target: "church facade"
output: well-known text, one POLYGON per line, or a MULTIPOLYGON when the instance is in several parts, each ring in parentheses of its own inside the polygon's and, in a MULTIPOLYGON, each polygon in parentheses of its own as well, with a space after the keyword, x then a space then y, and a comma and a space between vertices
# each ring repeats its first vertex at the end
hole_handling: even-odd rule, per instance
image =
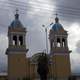
MULTIPOLYGON (((8 58, 8 70, 7 74, 8 73, 6 77, 4 77, 8 80, 21 80, 25 79, 24 80, 28 79, 30 80, 34 80, 38 78, 39 78, 39 76, 37 72, 37 59, 39 55, 41 55, 40 53, 33 55, 32 58, 30 58, 26 57, 26 53, 28 52, 28 49, 26 49, 26 37, 27 31, 22 24, 19 19, 19 15, 17 12, 15 15, 15 19, 8 28, 8 38, 9 42, 8 47, 6 51, 6 54, 8 58)), ((50 54, 48 55, 50 60, 49 67, 49 69, 48 78, 52 78, 54 80, 69 80, 70 75, 71 77, 71 73, 70 56, 70 52, 71 52, 68 47, 68 44, 67 39, 68 35, 66 29, 65 31, 63 27, 59 22, 59 20, 57 16, 55 19, 55 23, 52 27, 49 33, 50 49, 50 54)))

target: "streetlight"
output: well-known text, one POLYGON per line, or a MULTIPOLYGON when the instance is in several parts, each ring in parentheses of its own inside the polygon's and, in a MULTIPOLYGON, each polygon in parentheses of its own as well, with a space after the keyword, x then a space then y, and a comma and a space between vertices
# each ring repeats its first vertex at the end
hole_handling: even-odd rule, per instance
POLYGON ((46 53, 48 53, 48 43, 47 32, 47 27, 44 26, 46 25, 42 25, 42 27, 46 28, 45 29, 46 41, 46 53))
POLYGON ((47 31, 48 31, 47 28, 48 26, 52 26, 53 24, 53 22, 51 23, 47 26, 43 25, 41 26, 45 28, 45 29, 46 41, 46 53, 48 53, 48 39, 47 34, 48 36, 47 31))
MULTIPOLYGON (((45 28, 46 38, 46 53, 48 53, 48 42, 47 31, 47 27, 44 25, 41 26, 45 28)), ((53 24, 53 22, 48 25, 48 26, 52 26, 53 24)), ((56 65, 54 63, 54 65, 56 69, 56 65)), ((52 72, 51 75, 53 73, 53 69, 51 72, 52 72)), ((53 78, 53 74, 51 77, 53 78)), ((55 79, 56 80, 56 76, 55 79)))

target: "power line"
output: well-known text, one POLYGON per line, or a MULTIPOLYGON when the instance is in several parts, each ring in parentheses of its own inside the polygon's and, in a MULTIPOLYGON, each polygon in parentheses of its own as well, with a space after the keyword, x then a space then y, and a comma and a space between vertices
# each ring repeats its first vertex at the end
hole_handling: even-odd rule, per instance
MULTIPOLYGON (((69 12, 70 11, 71 14, 76 11, 71 10, 70 8, 66 10, 63 8, 63 11, 66 11, 67 12, 68 11, 69 12)), ((36 7, 36 9, 41 9, 41 7, 36 7)), ((57 10, 60 10, 61 11, 62 9, 59 8, 57 10)), ((30 8, 30 6, 25 6, 25 7, 29 7, 30 8)), ((52 10, 48 10, 48 11, 52 11, 52 10)), ((79 13, 80 9, 78 10, 79 13)), ((35 8, 32 6, 32 8, 35 8)), ((25 9, 26 10, 26 9, 25 9)), ((77 13, 77 12, 76 12, 77 13)), ((77 15, 78 15, 78 14, 77 15)))
MULTIPOLYGON (((26 6, 20 3, 21 4, 14 2, 15 3, 11 2, 11 3, 6 2, 6 4, 9 4, 6 6, 12 6, 12 5, 16 7, 25 7, 22 9, 27 8, 31 8, 42 9, 43 8, 44 9, 48 9, 46 8, 41 7, 37 6, 33 6, 27 5, 26 6)), ((0 4, 1 4, 1 3, 0 2, 0 4)))
MULTIPOLYGON (((77 10, 77 11, 80 11, 80 8, 73 8, 74 7, 64 6, 64 5, 54 4, 55 6, 58 6, 58 9, 60 7, 64 8, 64 9, 67 9, 72 11, 73 10, 73 11, 76 11, 77 10)), ((13 3, 13 2, 18 4, 24 6, 24 7, 27 7, 27 5, 26 4, 30 4, 27 2, 25 3, 24 1, 23 4, 25 4, 26 6, 22 5, 22 2, 19 2, 19 1, 14 1, 10 3, 13 3)), ((39 6, 41 6, 39 4, 34 4, 37 5, 37 7, 41 8, 39 6)), ((53 7, 53 5, 49 5, 53 7)), ((44 3, 44 6, 46 3, 44 3)), ((49 4, 47 4, 48 6, 49 4)), ((41 3, 43 3, 41 2, 41 3)), ((28 6, 30 6, 28 5, 28 6)), ((34 1, 35 2, 35 1, 34 1)))
MULTIPOLYGON (((47 10, 47 11, 39 11, 41 16, 41 15, 42 12, 47 12, 49 15, 51 12, 53 13, 53 12, 58 12, 58 13, 63 15, 64 14, 65 16, 67 15, 70 16, 71 18, 72 16, 75 17, 75 16, 79 18, 79 14, 77 13, 76 14, 71 11, 69 12, 69 10, 63 10, 64 8, 63 9, 58 9, 53 11, 51 10, 47 10), (63 11, 62 10, 63 10, 63 11)), ((27 9, 24 9, 25 8, 19 7, 22 10, 24 14, 26 10, 27 11, 27 9)), ((9 5, 5 7, 13 7, 14 8, 12 5, 9 5)), ((29 11, 29 13, 33 14, 33 12, 32 11, 28 10, 29 11)), ((35 9, 41 9, 40 7, 36 7, 35 9)), ((31 9, 30 6, 28 6, 28 9, 31 9)), ((16 6, 20 6, 16 4, 16 6)), ((27 7, 27 6, 24 6, 24 7, 27 7)), ((10 4, 10 3, 7 3, 10 4)), ((33 6, 32 7, 33 8, 33 6)), ((14 5, 14 4, 13 5, 14 5)))
MULTIPOLYGON (((7 4, 10 4, 10 5, 12 4, 12 5, 15 5, 20 7, 21 6, 21 7, 26 7, 26 8, 29 7, 30 8, 31 6, 28 5, 24 5, 24 4, 30 4, 27 2, 25 3, 25 2, 23 2, 24 4, 22 4, 22 2, 19 2, 19 1, 8 2, 10 3, 6 2, 7 4)), ((77 10, 77 11, 80 11, 80 8, 72 8, 72 7, 68 7, 66 6, 66 7, 62 5, 56 5, 56 6, 60 6, 58 8, 62 7, 65 10, 65 9, 68 9, 66 11, 69 10, 69 11, 76 11, 77 10)), ((39 6, 39 4, 38 5, 36 4, 37 6, 32 6, 32 8, 36 7, 40 9, 41 8, 45 9, 45 8, 39 6)), ((0 1, 3 2, 3 1, 0 1)), ((51 6, 51 5, 50 5, 51 6)), ((47 8, 46 9, 47 9, 47 8)))
MULTIPOLYGON (((78 16, 80 14, 75 14, 71 12, 68 12, 67 14, 67 10, 62 11, 66 13, 65 14, 77 15, 78 16)), ((28 9, 21 8, 19 8, 23 11, 24 11, 28 9)), ((63 9, 57 9, 58 12, 62 10, 63 9)), ((8 5, 10 6, 6 6, 8 7, 12 7, 13 6, 8 5)), ((43 12, 41 11, 40 11, 38 12, 43 12)), ((38 9, 40 9, 39 7, 38 9)), ((48 11, 50 11, 49 9, 48 11)), ((16 6, 17 6, 17 5, 16 4, 16 6)), ((13 8, 14 8, 15 7, 13 7, 13 8)), ((51 10, 51 12, 52 12, 52 11, 51 10)), ((47 11, 47 13, 48 13, 48 12, 47 11)))
MULTIPOLYGON (((54 2, 54 5, 64 8, 70 10, 80 10, 80 8, 75 8, 67 6, 56 4, 54 2)), ((16 2, 22 4, 22 3, 26 5, 27 3, 30 4, 28 2, 24 3, 26 2, 15 1, 15 0, 12 2, 16 2)), ((41 2, 39 3, 43 3, 44 5, 47 4, 48 6, 49 4, 41 2)), ((41 5, 37 4, 35 5, 39 6, 41 5)), ((37 1, 34 1, 31 3, 35 2, 37 1)), ((53 7, 53 5, 50 5, 51 6, 53 7)))

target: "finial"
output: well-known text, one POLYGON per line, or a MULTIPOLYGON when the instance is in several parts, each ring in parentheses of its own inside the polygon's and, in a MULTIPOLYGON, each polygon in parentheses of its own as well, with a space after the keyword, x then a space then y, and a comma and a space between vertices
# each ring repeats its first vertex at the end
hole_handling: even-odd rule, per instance
POLYGON ((17 9, 16 9, 16 13, 17 15, 19 10, 17 9))
POLYGON ((56 14, 56 18, 58 16, 57 12, 56 14))
POLYGON ((55 22, 58 23, 59 22, 59 18, 56 16, 58 16, 57 12, 56 15, 55 22))
POLYGON ((18 11, 20 10, 16 9, 15 19, 19 19, 19 16, 18 11))

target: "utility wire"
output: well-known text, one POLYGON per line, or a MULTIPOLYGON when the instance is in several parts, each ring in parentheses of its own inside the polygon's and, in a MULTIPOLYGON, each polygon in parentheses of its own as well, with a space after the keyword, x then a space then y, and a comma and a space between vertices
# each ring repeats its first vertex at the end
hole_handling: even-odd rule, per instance
MULTIPOLYGON (((69 16, 69 19, 70 17, 76 17, 79 18, 79 14, 77 13, 73 13, 72 10, 69 12, 70 9, 67 10, 63 10, 64 8, 63 9, 57 9, 57 10, 54 10, 54 11, 48 10, 43 12, 47 12, 49 15, 51 12, 53 13, 53 12, 58 12, 59 14, 62 14, 63 16, 66 16, 66 15, 69 16)), ((20 6, 16 4, 16 6, 19 6, 20 9, 23 11, 24 14, 28 9, 31 9, 30 6, 24 6, 25 7, 25 9, 21 5, 20 6), (26 7, 28 7, 28 9, 26 9, 26 7)), ((15 6, 12 6, 10 3, 7 3, 11 5, 8 5, 6 7, 11 7, 14 8, 15 6)), ((42 15, 42 13, 43 11, 39 11, 41 15, 43 16, 44 14, 42 15)), ((29 10, 29 13, 31 13, 32 14, 33 12, 29 10)), ((35 9, 41 9, 40 7, 39 8, 37 7, 35 9)), ((13 5, 15 5, 14 3, 13 5)), ((33 5, 32 8, 33 8, 33 5)), ((71 9, 73 9, 71 8, 71 9)), ((0 8, 1 9, 1 8, 0 8)), ((53 15, 54 15, 54 14, 53 15)))
MULTIPOLYGON (((71 10, 71 11, 80 11, 80 8, 75 8, 75 7, 74 8, 72 7, 56 4, 54 3, 54 5, 57 7, 58 6, 58 9, 60 7, 68 10, 71 10)), ((23 7, 28 7, 29 5, 26 5, 26 4, 29 4, 28 2, 25 3, 25 2, 20 2, 20 1, 13 1, 8 3, 8 4, 11 3, 11 4, 14 4, 14 3, 17 4, 21 6, 22 5, 23 7), (23 3, 23 4, 22 4, 23 3), (25 5, 24 4, 25 4, 25 5)), ((36 5, 36 7, 39 7, 40 8, 39 6, 40 6, 40 4, 35 4, 36 5)), ((49 5, 49 4, 44 3, 44 5, 49 5)), ((53 7, 53 5, 50 5, 51 6, 53 7)), ((35 1, 34 1, 35 2, 35 1)), ((32 3, 33 4, 33 3, 32 3)), ((35 7, 35 6, 34 7, 35 7)), ((42 7, 43 8, 43 7, 42 7)))
MULTIPOLYGON (((80 15, 76 13, 76 14, 72 12, 70 12, 66 10, 61 9, 57 9, 58 12, 68 14, 72 15, 76 15, 78 16, 80 15), (62 12, 60 12, 61 10, 62 12), (62 10, 63 10, 64 11, 62 11, 62 10)), ((27 9, 22 8, 18 7, 23 11, 27 11, 27 9)), ((49 11, 44 11, 48 13, 50 12, 50 13, 54 11, 47 10, 49 11)), ((5 7, 13 7, 14 9, 14 6, 9 6, 11 5, 5 7)), ((43 11, 38 11, 41 12, 43 11)), ((39 7, 38 9, 40 9, 39 7)), ((17 5, 16 4, 16 6, 17 6, 17 5)))
MULTIPOLYGON (((27 8, 28 7, 30 8, 31 6, 27 5, 26 4, 29 4, 28 2, 25 3, 25 2, 23 2, 24 4, 22 4, 22 2, 19 2, 19 1, 12 1, 12 2, 9 1, 9 2, 5 2, 6 4, 9 4, 9 5, 15 5, 20 7, 21 6, 21 7, 24 7, 27 8), (24 5, 25 4, 25 5, 24 5)), ((64 10, 66 10, 66 11, 72 11, 75 12, 75 11, 80 11, 80 8, 72 8, 73 7, 63 6, 63 5, 57 5, 55 4, 57 6, 60 6, 58 7, 58 10, 61 6, 64 10)), ((37 6, 32 6, 32 8, 35 8, 35 7, 39 9, 42 9, 43 8, 43 9, 47 9, 47 8, 40 7, 39 3, 38 5, 36 4, 37 6)), ((0 2, 3 2, 3 1, 0 1, 0 2)), ((45 5, 45 4, 44 4, 45 5)))

